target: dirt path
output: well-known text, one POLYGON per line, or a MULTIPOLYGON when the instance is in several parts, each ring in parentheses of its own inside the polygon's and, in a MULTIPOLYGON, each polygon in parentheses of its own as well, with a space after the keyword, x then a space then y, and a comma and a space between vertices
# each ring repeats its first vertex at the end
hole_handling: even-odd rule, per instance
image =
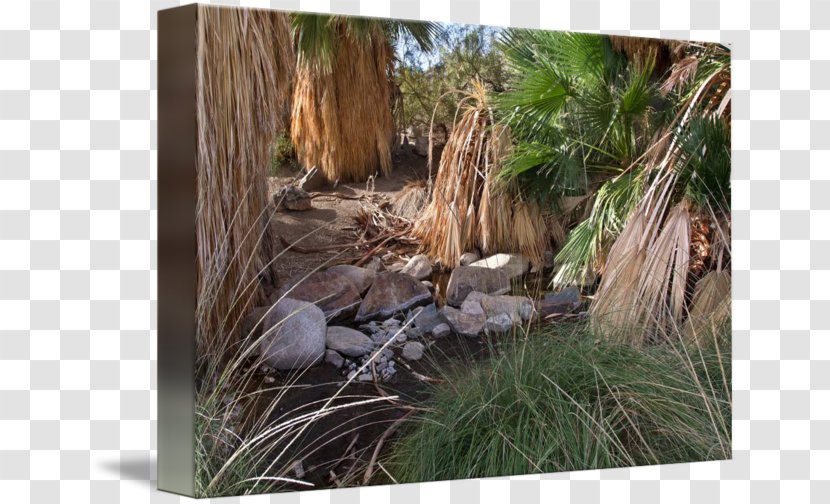
MULTIPOLYGON (((308 191, 318 195, 312 201, 313 209, 305 211, 280 211, 270 219, 274 236, 301 247, 312 249, 356 242, 357 232, 355 218, 363 207, 369 203, 360 196, 370 197, 378 202, 393 201, 394 196, 411 180, 424 179, 428 176, 427 159, 411 152, 402 152, 393 156, 393 169, 391 175, 362 183, 339 184, 335 187, 328 185, 308 191), (353 199, 339 198, 325 194, 339 194, 353 199)), ((307 254, 289 250, 280 259, 277 265, 278 277, 283 280, 294 274, 308 272, 328 261, 328 265, 353 262, 365 254, 365 250, 352 247, 338 250, 330 250, 307 254)), ((269 178, 269 193, 273 195, 281 186, 289 184, 297 177, 297 173, 290 173, 283 176, 269 178)), ((285 248, 281 244, 277 250, 285 248)))

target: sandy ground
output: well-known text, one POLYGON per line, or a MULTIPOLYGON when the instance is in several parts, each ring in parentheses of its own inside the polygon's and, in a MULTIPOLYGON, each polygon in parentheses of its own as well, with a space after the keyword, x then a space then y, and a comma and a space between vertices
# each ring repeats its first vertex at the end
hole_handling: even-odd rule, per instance
MULTIPOLYGON (((427 159, 411 152, 403 152, 393 155, 393 170, 389 176, 382 176, 373 181, 359 183, 339 184, 335 187, 329 184, 307 191, 320 194, 312 200, 313 209, 305 211, 279 211, 271 219, 272 230, 277 240, 281 237, 289 243, 312 249, 339 244, 347 244, 356 242, 356 228, 354 218, 366 203, 360 199, 346 199, 325 196, 328 192, 352 197, 371 195, 377 202, 390 201, 411 180, 424 179, 428 176, 427 159)), ((354 262, 365 254, 365 249, 351 248, 305 254, 289 250, 278 260, 277 269, 280 280, 297 273, 305 273, 325 263, 329 265, 354 262)), ((272 196, 282 185, 289 184, 299 175, 295 172, 269 178, 269 191, 272 196)))

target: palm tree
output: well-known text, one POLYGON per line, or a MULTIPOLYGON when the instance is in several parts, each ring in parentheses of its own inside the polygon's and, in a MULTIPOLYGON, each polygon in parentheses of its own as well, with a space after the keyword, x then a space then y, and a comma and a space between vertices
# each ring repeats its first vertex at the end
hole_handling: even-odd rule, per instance
POLYGON ((394 131, 392 112, 393 88, 394 42, 404 36, 411 36, 424 50, 428 50, 437 28, 433 23, 298 13, 293 16, 292 25, 297 55, 297 68, 291 118, 291 137, 300 163, 308 169, 316 167, 331 181, 361 181, 376 173, 388 174, 391 168, 390 147, 394 131))
POLYGON ((552 204, 562 220, 577 219, 558 255, 555 285, 588 284, 597 276, 602 278, 591 311, 597 327, 617 329, 631 325, 660 328, 689 319, 698 285, 722 287, 728 279, 729 175, 729 55, 722 46, 673 42, 662 47, 655 41, 622 43, 600 35, 512 30, 505 33, 501 44, 518 78, 500 100, 500 109, 517 142, 501 176, 519 181, 525 189, 552 204), (663 76, 654 71, 659 54, 673 62, 663 76), (717 271, 721 281, 697 282, 711 271, 717 271), (719 260, 711 259, 717 250, 719 260))
POLYGON ((224 350, 233 332, 234 325, 249 307, 257 305, 265 299, 258 278, 275 275, 269 263, 273 258, 270 232, 263 217, 269 202, 266 180, 271 141, 285 130, 295 58, 291 40, 289 15, 279 11, 198 5, 197 73, 198 167, 196 181, 198 196, 196 219, 197 241, 197 356, 206 357, 211 350, 224 350))

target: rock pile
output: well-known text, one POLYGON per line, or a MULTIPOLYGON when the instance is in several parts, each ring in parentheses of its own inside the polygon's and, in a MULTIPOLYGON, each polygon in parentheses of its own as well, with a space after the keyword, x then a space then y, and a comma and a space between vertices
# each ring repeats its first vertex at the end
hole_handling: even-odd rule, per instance
POLYGON ((461 264, 452 271, 446 290, 446 305, 439 308, 430 278, 434 266, 425 255, 416 255, 397 272, 387 271, 377 261, 365 268, 340 264, 324 271, 292 277, 271 298, 272 306, 255 308, 240 324, 243 338, 260 339, 259 348, 269 366, 283 370, 309 367, 323 361, 341 370, 344 377, 358 381, 389 380, 397 374, 396 360, 415 361, 424 357, 433 340, 457 334, 466 338, 507 333, 539 314, 562 313, 574 310, 581 302, 578 290, 571 289, 534 301, 527 297, 508 295, 513 280, 527 273, 530 267, 529 261, 520 255, 498 254, 482 259, 471 253, 462 257, 461 264))

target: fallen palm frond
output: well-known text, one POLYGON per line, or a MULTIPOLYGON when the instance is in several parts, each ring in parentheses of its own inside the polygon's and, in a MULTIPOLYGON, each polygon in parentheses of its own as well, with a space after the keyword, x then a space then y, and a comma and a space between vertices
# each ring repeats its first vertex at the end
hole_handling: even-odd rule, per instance
POLYGON ((345 182, 360 181, 375 173, 388 174, 391 169, 391 142, 394 131, 391 112, 388 106, 392 95, 389 77, 393 55, 392 48, 381 32, 363 40, 356 40, 344 34, 337 42, 331 70, 301 59, 298 65, 292 108, 292 137, 300 163, 307 168, 317 167, 328 180, 345 182))
POLYGON ((536 264, 541 264, 543 251, 549 247, 548 235, 541 209, 535 202, 523 200, 515 185, 498 184, 495 178, 510 147, 510 138, 507 128, 495 123, 487 101, 486 91, 480 83, 474 82, 472 92, 464 96, 459 105, 460 116, 443 150, 429 203, 414 227, 414 234, 423 241, 420 249, 447 267, 454 267, 462 254, 478 248, 486 254, 496 252, 521 252, 536 264))
POLYGON ((288 15, 279 11, 229 8, 198 5, 197 88, 198 153, 196 230, 197 238, 197 355, 204 355, 209 346, 223 347, 229 331, 224 326, 226 320, 235 320, 249 302, 259 300, 262 295, 255 280, 270 256, 272 240, 266 226, 268 201, 266 179, 272 142, 284 128, 294 64, 288 15))
POLYGON ((417 248, 417 241, 412 235, 413 221, 399 215, 391 209, 393 205, 386 201, 378 202, 371 200, 363 205, 354 217, 355 225, 355 233, 358 241, 354 245, 368 247, 367 252, 354 264, 358 266, 384 251, 395 252, 399 254, 411 254, 417 248))

